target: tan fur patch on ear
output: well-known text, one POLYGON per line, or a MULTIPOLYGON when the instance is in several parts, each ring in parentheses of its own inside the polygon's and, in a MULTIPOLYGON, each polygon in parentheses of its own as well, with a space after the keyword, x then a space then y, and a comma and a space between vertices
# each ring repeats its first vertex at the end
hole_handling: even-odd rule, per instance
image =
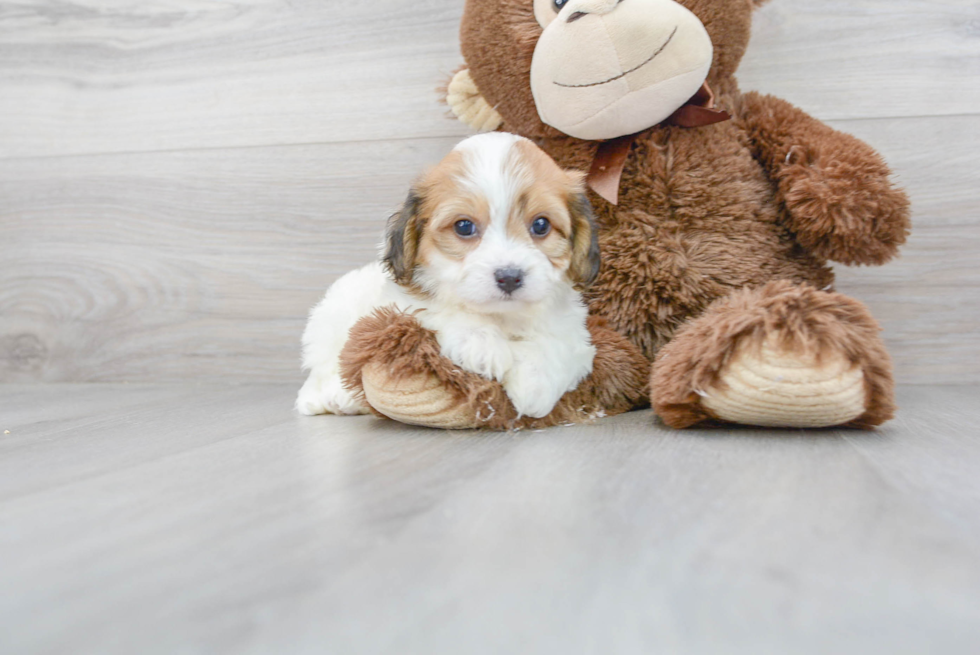
POLYGON ((753 8, 758 8, 769 2, 769 0, 750 0, 751 4, 755 7, 753 8))
POLYGON ((461 260, 481 243, 479 238, 461 239, 453 231, 454 222, 465 217, 477 224, 479 234, 484 233, 490 212, 486 198, 459 184, 467 175, 466 162, 462 153, 454 149, 441 162, 426 173, 418 184, 420 224, 418 246, 415 263, 419 268, 428 266, 436 252, 450 259, 461 260))
POLYGON ((517 161, 522 162, 533 170, 536 183, 540 184, 549 189, 559 189, 563 192, 577 190, 576 186, 581 182, 575 177, 576 173, 572 171, 563 171, 551 157, 531 141, 523 139, 514 144, 513 158, 517 161))
MULTIPOLYGON (((568 216, 568 224, 564 224, 564 217, 550 216, 558 229, 568 240, 568 246, 564 245, 560 253, 551 249, 543 248, 553 262, 567 257, 569 261, 567 271, 570 280, 579 288, 585 288, 593 282, 598 274, 600 259, 598 239, 593 210, 585 192, 585 174, 574 170, 564 170, 548 155, 530 141, 521 141, 515 144, 515 150, 522 161, 534 171, 534 179, 539 188, 549 190, 553 199, 566 205, 568 216)), ((544 203, 532 203, 532 210, 535 205, 544 203)), ((531 210, 529 218, 535 213, 531 210)))

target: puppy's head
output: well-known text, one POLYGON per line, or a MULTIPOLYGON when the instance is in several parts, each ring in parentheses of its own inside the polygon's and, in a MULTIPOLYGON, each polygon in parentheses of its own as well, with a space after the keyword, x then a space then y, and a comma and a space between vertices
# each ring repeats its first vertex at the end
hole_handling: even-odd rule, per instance
POLYGON ((411 191, 403 209, 389 221, 384 259, 395 281, 437 299, 485 314, 518 311, 525 306, 546 300, 570 285, 583 289, 595 279, 599 268, 599 252, 593 214, 584 190, 584 175, 563 170, 529 140, 509 134, 493 133, 474 136, 460 143, 442 162, 421 178, 411 191))

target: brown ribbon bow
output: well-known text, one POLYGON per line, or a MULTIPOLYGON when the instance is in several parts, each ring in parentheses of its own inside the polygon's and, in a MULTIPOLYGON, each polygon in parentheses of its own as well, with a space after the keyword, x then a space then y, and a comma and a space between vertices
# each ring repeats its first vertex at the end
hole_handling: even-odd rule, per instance
MULTIPOLYGON (((587 185, 604 199, 614 205, 618 204, 619 187, 623 171, 636 135, 633 134, 606 141, 600 144, 587 177, 587 185)), ((714 108, 714 95, 706 81, 693 97, 660 124, 687 128, 700 127, 728 120, 732 117, 728 112, 714 108)))

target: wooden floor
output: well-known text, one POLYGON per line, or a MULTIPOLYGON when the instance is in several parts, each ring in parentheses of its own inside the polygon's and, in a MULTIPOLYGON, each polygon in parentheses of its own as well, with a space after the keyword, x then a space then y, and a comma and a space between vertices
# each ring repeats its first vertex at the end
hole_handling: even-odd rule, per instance
POLYGON ((980 653, 980 413, 977 387, 903 387, 901 416, 878 433, 731 430, 675 432, 658 426, 649 412, 638 412, 586 426, 537 432, 484 434, 413 429, 375 418, 301 417, 290 409, 294 386, 7 385, 0 395, 0 653, 264 653, 701 653, 980 653))

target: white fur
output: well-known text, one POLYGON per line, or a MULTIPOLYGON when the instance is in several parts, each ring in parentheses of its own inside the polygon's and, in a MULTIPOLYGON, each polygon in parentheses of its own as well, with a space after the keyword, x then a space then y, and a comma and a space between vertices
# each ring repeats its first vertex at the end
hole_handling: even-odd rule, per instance
POLYGON ((520 415, 545 417, 565 392, 575 389, 591 371, 595 352, 586 325, 587 311, 578 293, 573 289, 564 272, 557 270, 540 250, 528 243, 515 241, 506 234, 506 221, 518 192, 531 173, 519 164, 507 166, 511 150, 520 137, 496 132, 469 138, 456 147, 464 153, 467 175, 462 182, 486 198, 490 206, 490 225, 477 247, 461 263, 436 255, 427 267, 418 269, 415 280, 429 295, 425 298, 410 294, 391 279, 379 261, 342 276, 313 310, 303 336, 304 368, 311 371, 297 398, 296 409, 305 414, 354 414, 367 412, 340 383, 339 356, 352 325, 376 308, 392 304, 402 311, 422 310, 416 315, 423 326, 434 331, 443 355, 462 368, 501 383, 520 415), (509 296, 496 287, 495 270, 514 266, 524 271, 523 286, 509 296))

